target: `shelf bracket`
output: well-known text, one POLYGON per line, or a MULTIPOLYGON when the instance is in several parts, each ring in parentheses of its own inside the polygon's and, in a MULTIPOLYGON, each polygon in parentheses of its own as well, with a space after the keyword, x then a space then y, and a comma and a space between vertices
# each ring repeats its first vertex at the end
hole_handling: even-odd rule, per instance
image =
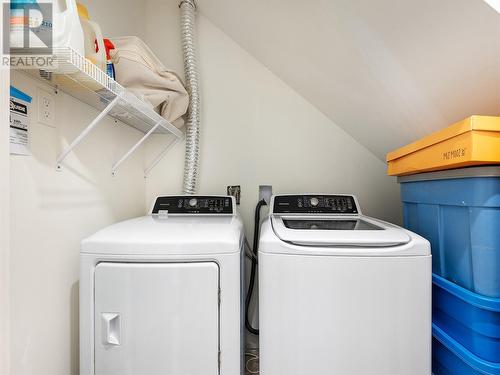
POLYGON ((118 102, 121 98, 121 95, 117 95, 105 108, 79 135, 70 145, 65 148, 63 152, 59 155, 56 161, 56 168, 58 171, 62 170, 62 163, 69 153, 90 133, 108 114, 118 102))
POLYGON ((183 138, 183 132, 168 121, 166 120, 161 123, 161 127, 167 131, 168 132, 172 134, 177 138, 183 138))
POLYGON ((112 175, 115 175, 119 167, 136 149, 154 132, 158 127, 162 126, 162 121, 160 121, 153 127, 135 144, 129 149, 125 155, 112 166, 112 175))
POLYGON ((163 158, 173 147, 183 139, 183 137, 175 137, 174 140, 169 143, 158 156, 144 172, 144 177, 146 178, 148 177, 150 173, 154 168, 163 158))

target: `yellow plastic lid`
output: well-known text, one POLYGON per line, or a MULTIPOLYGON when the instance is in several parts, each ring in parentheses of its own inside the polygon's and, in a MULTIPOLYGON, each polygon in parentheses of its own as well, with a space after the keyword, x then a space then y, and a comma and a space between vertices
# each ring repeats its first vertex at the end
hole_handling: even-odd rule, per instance
POLYGON ((458 122, 442 130, 437 131, 423 138, 396 150, 388 153, 386 159, 388 162, 441 142, 472 130, 493 131, 500 131, 500 117, 486 116, 472 116, 464 120, 458 122))

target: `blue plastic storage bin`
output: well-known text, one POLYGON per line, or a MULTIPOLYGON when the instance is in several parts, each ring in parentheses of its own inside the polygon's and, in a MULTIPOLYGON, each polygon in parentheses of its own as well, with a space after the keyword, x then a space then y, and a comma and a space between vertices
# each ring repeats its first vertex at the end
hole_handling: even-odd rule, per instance
POLYGON ((398 180, 401 184, 401 196, 403 204, 404 226, 428 239, 431 243, 433 258, 433 272, 467 289, 486 296, 500 298, 500 167, 471 167, 461 169, 399 177, 398 180))
POLYGON ((500 299, 482 296, 461 287, 437 275, 433 275, 433 323, 435 323, 455 340, 475 355, 485 360, 500 363, 500 299))
POLYGON ((489 375, 496 375, 500 374, 500 363, 494 363, 483 360, 473 354, 467 350, 448 335, 439 327, 433 323, 433 337, 432 360, 432 368, 434 375, 474 375, 478 374, 489 375))

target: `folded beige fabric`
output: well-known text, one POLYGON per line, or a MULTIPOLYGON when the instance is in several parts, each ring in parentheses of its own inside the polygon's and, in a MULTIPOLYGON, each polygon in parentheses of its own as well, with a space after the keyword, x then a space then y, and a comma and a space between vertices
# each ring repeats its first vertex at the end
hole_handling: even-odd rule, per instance
POLYGON ((182 116, 187 112, 189 101, 189 96, 180 78, 173 71, 167 70, 150 49, 140 38, 131 36, 110 39, 116 48, 111 51, 111 56, 115 69, 116 81, 142 99, 151 104, 155 111, 174 125, 180 129, 184 124, 184 120, 182 116))

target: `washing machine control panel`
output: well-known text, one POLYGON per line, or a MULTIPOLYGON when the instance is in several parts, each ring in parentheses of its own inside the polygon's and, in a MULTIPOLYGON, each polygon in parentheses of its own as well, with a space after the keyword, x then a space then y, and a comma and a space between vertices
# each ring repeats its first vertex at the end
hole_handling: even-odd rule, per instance
POLYGON ((274 197, 273 213, 284 214, 290 213, 307 214, 358 214, 358 207, 353 196, 345 195, 278 195, 274 197))
POLYGON ((233 198, 229 196, 163 196, 156 199, 152 212, 152 214, 159 214, 164 213, 169 215, 174 214, 181 215, 186 214, 218 215, 233 215, 233 198))

